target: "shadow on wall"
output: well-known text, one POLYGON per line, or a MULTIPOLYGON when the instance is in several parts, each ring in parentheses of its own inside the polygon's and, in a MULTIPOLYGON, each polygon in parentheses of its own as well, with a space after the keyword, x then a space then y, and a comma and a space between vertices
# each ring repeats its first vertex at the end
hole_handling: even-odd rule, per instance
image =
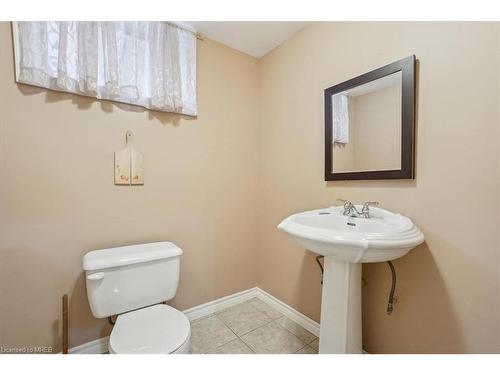
POLYGON ((37 95, 45 93, 45 102, 50 104, 65 101, 69 101, 80 110, 86 110, 92 107, 94 103, 100 103, 100 109, 105 113, 114 113, 115 107, 128 112, 145 113, 146 111, 149 120, 158 120, 161 124, 166 125, 180 126, 180 125, 197 119, 197 117, 188 116, 175 113, 161 112, 148 109, 138 106, 106 100, 101 100, 94 98, 70 93, 60 92, 39 87, 22 84, 17 83, 18 90, 25 96, 37 95))
MULTIPOLYGON (((341 188, 345 189, 348 188, 370 188, 377 189, 375 188, 392 189, 404 189, 413 188, 417 187, 417 179, 411 180, 355 180, 335 181, 331 181, 325 182, 326 187, 330 189, 341 188)), ((340 204, 338 201, 334 201, 329 205, 333 206, 337 206, 340 204)), ((354 201, 353 199, 353 203, 362 205, 363 201, 354 201)), ((348 199, 349 197, 336 196, 336 198, 344 198, 348 199)), ((381 208, 387 209, 385 206, 381 208)))
POLYGON ((317 254, 305 250, 301 262, 301 268, 298 273, 299 277, 296 287, 299 292, 299 299, 297 302, 297 310, 301 312, 305 315, 318 322, 319 322, 320 318, 318 314, 320 310, 320 304, 322 291, 321 278, 321 271, 315 259, 317 254))
POLYGON ((460 334, 460 328, 443 279, 427 244, 426 242, 411 251, 405 256, 393 262, 397 273, 396 300, 393 313, 389 315, 385 314, 391 282, 390 270, 386 263, 363 264, 363 277, 367 284, 362 289, 363 323, 363 341, 364 349, 370 353, 461 353, 465 351, 463 340, 460 334), (422 345, 421 339, 417 344, 411 337, 427 337, 429 346, 422 345), (446 348, 443 352, 438 348, 446 348))

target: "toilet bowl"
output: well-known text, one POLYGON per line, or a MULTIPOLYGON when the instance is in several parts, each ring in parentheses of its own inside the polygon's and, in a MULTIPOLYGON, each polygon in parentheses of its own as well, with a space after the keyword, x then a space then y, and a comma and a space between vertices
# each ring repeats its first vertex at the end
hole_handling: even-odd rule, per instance
POLYGON ((172 299, 176 294, 179 278, 181 249, 170 242, 158 242, 90 251, 84 256, 83 265, 86 275, 87 296, 92 313, 97 319, 118 315, 109 339, 109 353, 122 354, 149 354, 160 353, 164 354, 189 353, 191 329, 189 320, 182 312, 162 303, 172 299))
POLYGON ((167 305, 160 304, 140 309, 120 315, 118 317, 111 333, 109 343, 109 353, 124 354, 184 354, 189 353, 190 343, 190 323, 186 316, 181 312, 167 305))

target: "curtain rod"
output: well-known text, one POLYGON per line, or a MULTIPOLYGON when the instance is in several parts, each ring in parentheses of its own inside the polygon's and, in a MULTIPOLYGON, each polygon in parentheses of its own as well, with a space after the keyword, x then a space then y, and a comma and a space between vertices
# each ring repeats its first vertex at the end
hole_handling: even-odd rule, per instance
POLYGON ((181 24, 174 22, 169 21, 165 21, 168 25, 188 32, 192 34, 199 40, 204 41, 204 37, 199 33, 181 24))

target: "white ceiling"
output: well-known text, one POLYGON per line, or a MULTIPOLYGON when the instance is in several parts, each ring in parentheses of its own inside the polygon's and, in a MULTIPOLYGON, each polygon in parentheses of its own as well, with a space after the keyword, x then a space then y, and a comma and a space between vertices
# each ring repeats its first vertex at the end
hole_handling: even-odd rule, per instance
POLYGON ((181 24, 186 24, 197 30, 201 35, 224 44, 230 47, 258 58, 262 57, 268 52, 281 44, 292 36, 306 26, 310 22, 293 22, 289 21, 283 22, 267 21, 256 21, 252 22, 236 21, 185 21, 181 24))

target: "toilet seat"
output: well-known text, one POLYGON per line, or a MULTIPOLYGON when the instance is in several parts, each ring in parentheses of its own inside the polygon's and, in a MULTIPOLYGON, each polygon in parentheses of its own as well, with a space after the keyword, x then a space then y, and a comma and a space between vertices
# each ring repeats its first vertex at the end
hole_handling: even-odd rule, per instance
POLYGON ((163 304, 159 304, 126 313, 118 316, 115 324, 110 336, 109 345, 109 353, 125 354, 188 353, 189 351, 190 335, 191 331, 189 321, 183 313, 169 306, 163 304))

